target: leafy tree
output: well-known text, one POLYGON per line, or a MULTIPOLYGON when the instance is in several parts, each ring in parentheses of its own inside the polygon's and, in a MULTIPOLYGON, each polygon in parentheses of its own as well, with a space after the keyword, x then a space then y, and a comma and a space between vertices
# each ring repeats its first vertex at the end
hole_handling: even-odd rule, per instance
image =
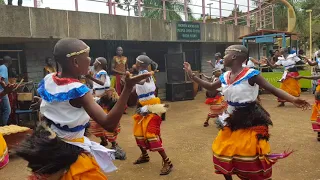
POLYGON ((0 5, 5 5, 5 4, 4 0, 0 0, 0 5))
MULTIPOLYGON (((163 17, 163 5, 161 0, 143 0, 142 12, 141 12, 143 17, 153 18, 158 19, 162 19, 163 17)), ((172 1, 167 1, 165 2, 166 12, 166 16, 167 20, 182 20, 182 17, 184 9, 184 5, 182 0, 170 0, 172 1)), ((138 8, 137 10, 138 5, 138 1, 136 0, 116 0, 116 2, 123 4, 129 4, 133 6, 130 10, 133 9, 135 13, 135 15, 138 15, 138 8)), ((188 15, 188 20, 195 20, 195 19, 192 14, 190 7, 187 7, 188 15)), ((128 11, 128 6, 119 5, 118 7, 120 8, 128 11)))

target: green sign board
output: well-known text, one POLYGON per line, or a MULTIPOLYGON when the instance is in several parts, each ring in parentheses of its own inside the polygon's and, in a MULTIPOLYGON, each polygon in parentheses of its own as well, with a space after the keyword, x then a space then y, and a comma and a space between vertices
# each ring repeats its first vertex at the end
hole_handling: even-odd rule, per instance
POLYGON ((177 22, 176 28, 177 30, 177 39, 180 40, 186 40, 190 41, 195 40, 200 40, 201 38, 201 34, 200 25, 199 23, 187 22, 177 22))

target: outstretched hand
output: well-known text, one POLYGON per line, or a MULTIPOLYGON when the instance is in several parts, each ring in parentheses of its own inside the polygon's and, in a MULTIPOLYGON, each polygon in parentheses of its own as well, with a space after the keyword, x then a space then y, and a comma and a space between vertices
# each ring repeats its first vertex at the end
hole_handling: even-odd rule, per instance
POLYGON ((151 77, 152 73, 152 72, 147 73, 135 76, 132 76, 127 70, 124 81, 125 82, 125 86, 128 88, 132 89, 136 84, 140 82, 140 81, 145 79, 151 77))
POLYGON ((192 71, 191 66, 188 62, 184 62, 183 66, 185 67, 183 68, 189 77, 193 76, 192 75, 192 71))
POLYGON ((16 89, 18 85, 16 84, 6 84, 2 79, 0 82, 0 86, 2 87, 4 92, 7 94, 12 92, 16 89))
POLYGON ((296 107, 301 108, 304 110, 310 109, 311 107, 311 106, 308 102, 304 100, 299 98, 295 98, 295 101, 294 99, 293 103, 296 107))

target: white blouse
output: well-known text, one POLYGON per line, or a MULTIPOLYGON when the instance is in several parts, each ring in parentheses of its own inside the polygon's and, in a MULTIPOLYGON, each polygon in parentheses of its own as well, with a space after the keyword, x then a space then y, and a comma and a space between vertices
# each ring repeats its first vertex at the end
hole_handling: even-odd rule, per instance
POLYGON ((289 54, 287 58, 283 58, 285 57, 283 56, 278 57, 278 61, 274 64, 279 65, 280 65, 284 66, 285 70, 287 70, 291 68, 295 67, 296 63, 297 62, 301 60, 296 54, 289 54))
POLYGON ((223 74, 219 78, 221 82, 222 92, 226 101, 227 101, 228 105, 227 111, 222 114, 219 118, 225 126, 224 120, 231 114, 232 114, 236 107, 243 107, 250 103, 254 102, 257 99, 259 91, 259 87, 256 83, 253 86, 249 84, 249 79, 260 74, 260 71, 250 68, 244 68, 242 71, 235 80, 233 83, 229 82, 229 79, 231 71, 228 71, 223 74))
POLYGON ((103 86, 95 82, 93 82, 93 89, 95 89, 95 95, 98 96, 102 95, 105 91, 105 89, 106 89, 110 88, 111 82, 110 78, 105 70, 100 70, 99 72, 95 74, 95 79, 101 80, 101 78, 104 74, 106 76, 105 83, 103 86))
MULTIPOLYGON (((136 87, 136 92, 138 96, 139 101, 144 101, 149 100, 153 98, 155 98, 155 93, 156 87, 154 81, 152 77, 149 77, 149 82, 146 82, 142 85, 137 84, 136 87)), ((147 69, 139 72, 139 75, 142 74, 148 73, 147 69)))

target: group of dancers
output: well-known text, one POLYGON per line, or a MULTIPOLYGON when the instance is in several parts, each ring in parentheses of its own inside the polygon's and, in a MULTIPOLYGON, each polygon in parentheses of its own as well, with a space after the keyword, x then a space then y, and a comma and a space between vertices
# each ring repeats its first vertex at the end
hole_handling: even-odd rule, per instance
MULTIPOLYGON (((93 91, 78 80, 80 76, 87 75, 90 62, 89 53, 91 48, 79 39, 60 39, 54 47, 54 59, 61 65, 61 72, 46 75, 39 85, 38 92, 40 97, 33 107, 40 106, 41 122, 30 137, 23 142, 17 150, 17 154, 28 162, 28 166, 32 172, 30 179, 59 179, 63 180, 80 179, 107 179, 105 173, 117 170, 112 161, 114 157, 114 152, 121 149, 116 142, 116 137, 120 127, 120 120, 125 110, 127 101, 134 87, 138 96, 138 103, 136 112, 133 116, 134 124, 134 135, 137 144, 141 151, 141 155, 133 164, 148 163, 150 159, 147 150, 156 151, 162 156, 163 164, 159 175, 168 175, 174 167, 162 146, 161 131, 160 127, 165 115, 167 108, 155 94, 156 87, 152 75, 148 68, 153 62, 147 55, 141 55, 136 58, 136 65, 139 74, 133 77, 128 71, 124 74, 122 91, 119 97, 110 87, 111 81, 106 71, 106 58, 97 58, 94 63, 95 76, 86 76, 93 84, 93 91), (95 143, 85 136, 86 128, 91 125, 87 131, 101 138, 101 144, 95 143), (111 150, 105 147, 108 141, 112 144, 111 150)), ((259 87, 268 91, 282 100, 290 102, 300 108, 307 109, 310 105, 306 101, 301 99, 295 94, 288 93, 271 85, 261 76, 259 71, 252 68, 243 67, 243 63, 248 60, 248 49, 241 45, 232 45, 226 49, 223 61, 218 63, 231 70, 224 72, 218 70, 214 72, 214 78, 208 78, 211 82, 200 79, 193 73, 189 63, 184 62, 184 68, 189 78, 212 93, 215 99, 207 103, 225 102, 220 114, 211 114, 210 117, 217 117, 220 130, 212 145, 213 161, 216 173, 221 174, 228 180, 232 179, 232 175, 236 175, 242 179, 270 179, 272 174, 272 165, 279 159, 287 157, 292 152, 286 152, 278 154, 270 154, 268 125, 272 125, 269 113, 257 102, 259 87)), ((293 63, 297 61, 283 54, 284 61, 276 65, 288 66, 286 60, 293 63)), ((287 78, 292 78, 290 67, 282 83, 285 83, 287 78)), ((301 78, 311 78, 298 76, 294 80, 301 78)), ((204 125, 208 126, 208 119, 204 125)), ((8 90, 13 89, 8 86, 8 90)))

